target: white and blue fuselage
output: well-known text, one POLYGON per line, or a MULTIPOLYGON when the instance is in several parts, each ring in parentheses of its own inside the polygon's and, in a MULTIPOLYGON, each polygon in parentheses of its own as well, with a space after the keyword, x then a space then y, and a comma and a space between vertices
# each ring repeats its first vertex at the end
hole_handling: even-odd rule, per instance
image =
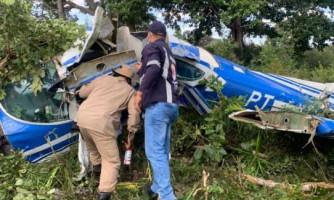
MULTIPOLYGON (((245 108, 255 111, 256 107, 266 111, 274 111, 286 106, 300 107, 316 100, 322 100, 330 110, 334 112, 334 85, 318 83, 253 71, 223 58, 211 54, 202 48, 194 46, 173 36, 169 36, 169 42, 171 49, 175 56, 177 64, 177 76, 182 88, 181 98, 184 104, 192 105, 200 114, 205 114, 211 111, 210 101, 217 101, 217 94, 210 89, 198 83, 202 80, 214 76, 223 83, 222 94, 227 97, 242 96, 246 98, 245 108)), ((71 129, 74 123, 70 118, 71 109, 64 93, 48 90, 54 81, 55 71, 50 67, 48 71, 43 89, 36 97, 30 89, 29 79, 5 87, 6 95, 0 106, 0 116, 1 132, 13 149, 22 151, 29 161, 38 162, 48 157, 54 153, 63 151, 78 140, 78 132, 71 129)), ((326 118, 317 117, 322 123, 318 125, 315 132, 316 136, 329 137, 334 137, 334 121, 326 118)), ((65 68, 79 62, 84 53, 84 50, 73 49, 71 53, 66 55, 63 64, 62 75, 66 76, 70 73, 65 68)), ((102 73, 87 74, 81 79, 76 77, 75 84, 68 86, 69 90, 74 91, 79 87, 93 80, 103 74, 110 73, 112 70, 108 69, 102 73)), ((126 60, 126 54, 122 62, 131 65, 135 63, 134 56, 130 56, 126 60)), ((109 67, 114 68, 120 67, 120 62, 109 67)), ((89 38, 97 39, 98 35, 91 34, 89 38)), ((93 41, 89 41, 84 44, 90 46, 93 41)), ((136 50, 136 58, 141 57, 136 50)), ((96 30, 95 26, 88 31, 96 30)))

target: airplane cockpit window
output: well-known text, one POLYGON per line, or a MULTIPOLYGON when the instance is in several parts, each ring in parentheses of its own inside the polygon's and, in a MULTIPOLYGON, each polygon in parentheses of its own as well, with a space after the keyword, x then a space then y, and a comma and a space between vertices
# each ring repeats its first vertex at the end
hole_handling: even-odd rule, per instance
POLYGON ((10 84, 4 87, 6 94, 5 98, 2 102, 3 106, 9 114, 17 118, 28 121, 33 122, 41 122, 47 123, 60 121, 68 119, 68 104, 66 103, 62 92, 50 91, 50 87, 60 79, 58 75, 55 67, 52 62, 51 62, 44 65, 43 67, 45 71, 45 76, 42 80, 43 86, 42 90, 35 95, 31 87, 33 80, 32 78, 28 78, 19 82, 10 84))
POLYGON ((181 60, 176 60, 177 76, 177 77, 179 80, 190 81, 194 81, 199 79, 203 77, 205 73, 201 70, 192 65, 181 60))

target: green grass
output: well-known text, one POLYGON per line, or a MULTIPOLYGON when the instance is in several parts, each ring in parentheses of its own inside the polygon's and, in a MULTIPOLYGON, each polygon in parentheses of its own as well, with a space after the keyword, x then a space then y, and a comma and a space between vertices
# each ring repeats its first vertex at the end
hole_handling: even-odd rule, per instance
MULTIPOLYGON (((184 156, 172 153, 171 168, 172 174, 171 179, 175 192, 180 199, 205 199, 204 191, 209 190, 208 200, 219 199, 334 199, 334 191, 317 189, 307 193, 301 192, 299 187, 292 189, 269 188, 255 185, 242 178, 239 173, 245 173, 262 178, 284 183, 299 184, 303 182, 314 181, 334 182, 334 169, 333 164, 334 142, 317 138, 315 142, 321 154, 317 154, 313 147, 309 146, 303 149, 302 146, 306 143, 308 138, 303 135, 278 132, 261 132, 261 145, 258 140, 258 135, 254 131, 249 134, 244 133, 228 135, 226 149, 228 153, 220 163, 195 161, 191 156, 184 156), (203 188, 202 178, 202 170, 206 170, 210 175, 207 188, 203 188), (266 159, 256 157, 251 152, 256 149, 267 155, 266 159), (198 188, 202 188, 194 197, 194 193, 198 188), (262 169, 256 171, 260 164, 262 169)), ((79 170, 76 154, 76 146, 71 152, 46 163, 34 164, 27 162, 17 153, 7 157, 0 156, 0 199, 53 199, 55 194, 61 194, 61 199, 95 199, 97 183, 92 177, 78 182, 73 180, 79 170)), ((134 152, 131 169, 122 166, 115 199, 134 199, 148 199, 141 189, 151 181, 150 170, 144 154, 141 135, 137 138, 137 142, 134 152)), ((188 151, 185 155, 189 155, 188 151)))

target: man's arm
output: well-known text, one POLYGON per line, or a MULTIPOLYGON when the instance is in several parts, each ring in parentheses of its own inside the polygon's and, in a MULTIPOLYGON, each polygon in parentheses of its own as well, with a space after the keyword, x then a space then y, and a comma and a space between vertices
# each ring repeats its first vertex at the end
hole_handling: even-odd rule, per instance
POLYGON ((134 105, 135 98, 135 94, 134 96, 133 94, 128 103, 128 113, 127 128, 129 133, 133 133, 137 132, 140 127, 140 112, 138 112, 135 108, 135 103, 134 105))
POLYGON ((92 82, 81 87, 79 91, 79 96, 82 98, 87 98, 94 88, 95 84, 95 80, 93 81, 92 82))
POLYGON ((149 47, 151 48, 147 48, 145 52, 146 56, 147 56, 146 71, 143 77, 142 78, 141 83, 139 89, 140 92, 144 93, 151 88, 154 83, 156 80, 161 74, 161 68, 160 55, 160 51, 157 47, 151 46, 149 47))

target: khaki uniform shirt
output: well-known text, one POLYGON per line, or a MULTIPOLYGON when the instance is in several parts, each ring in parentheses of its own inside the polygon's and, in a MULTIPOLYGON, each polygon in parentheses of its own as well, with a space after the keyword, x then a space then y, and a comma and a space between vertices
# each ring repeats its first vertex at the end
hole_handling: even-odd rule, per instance
POLYGON ((124 77, 116 77, 105 75, 96 79, 89 84, 82 87, 79 91, 79 96, 83 98, 87 98, 80 106, 76 117, 78 126, 106 134, 115 134, 117 137, 117 131, 120 127, 121 112, 127 108, 128 108, 128 115, 127 127, 129 132, 135 132, 139 129, 140 115, 134 108, 134 97, 135 91, 126 81, 124 77))

